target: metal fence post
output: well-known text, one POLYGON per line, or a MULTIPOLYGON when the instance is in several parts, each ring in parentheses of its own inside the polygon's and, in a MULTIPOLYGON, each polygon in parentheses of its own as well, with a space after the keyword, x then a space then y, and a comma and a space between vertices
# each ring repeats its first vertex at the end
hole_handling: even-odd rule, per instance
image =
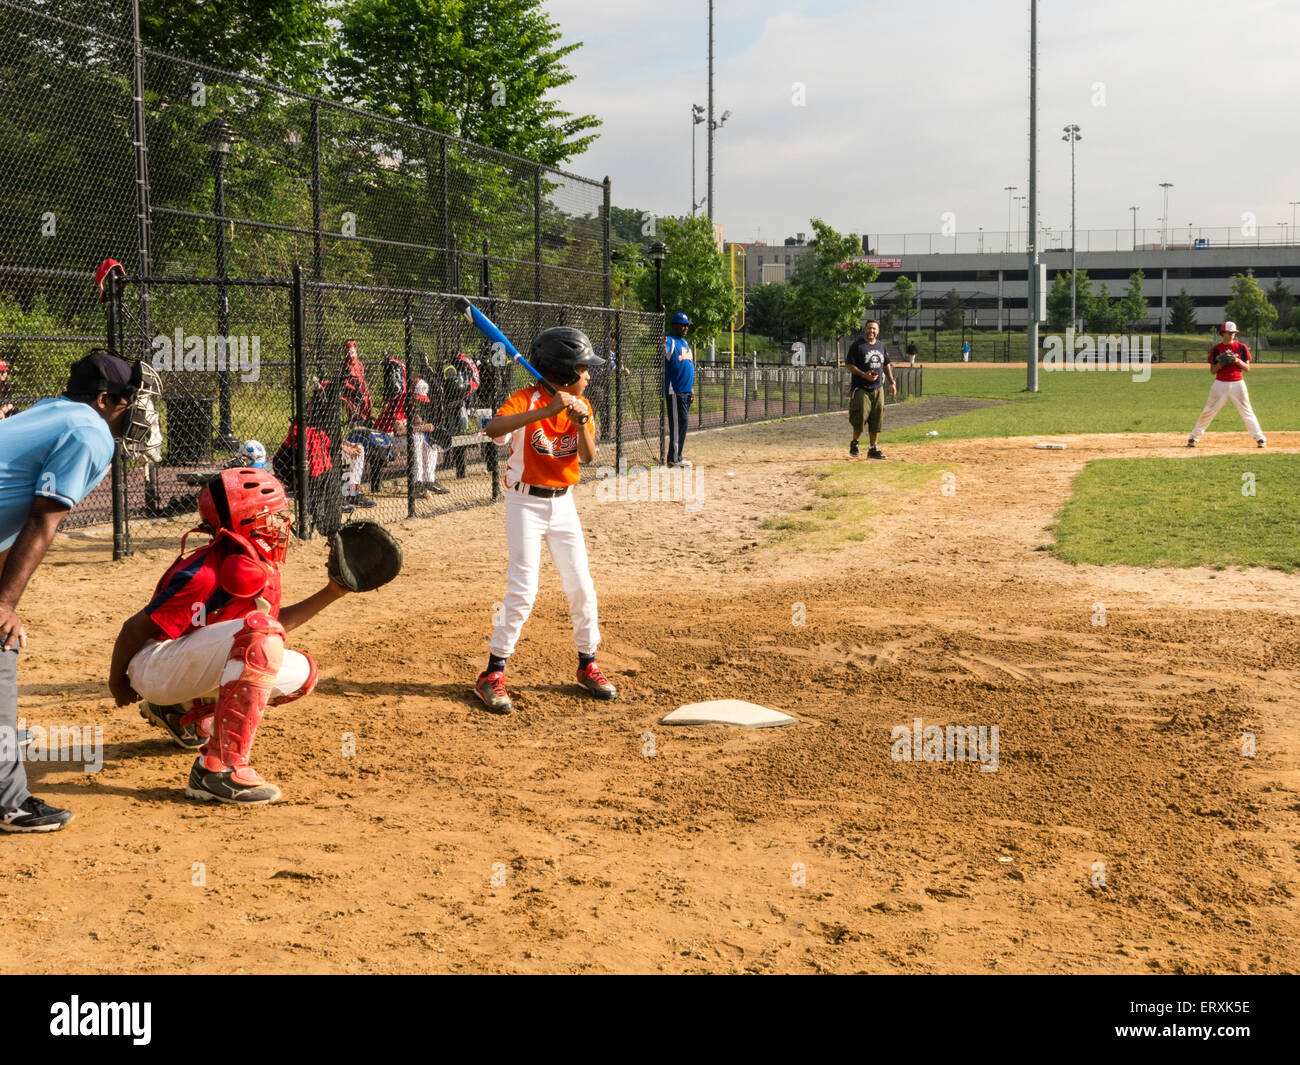
POLYGON ((443 258, 443 291, 453 293, 457 291, 459 279, 458 273, 452 278, 456 266, 449 215, 449 185, 448 142, 446 136, 440 136, 441 204, 441 227, 443 258))
MULTIPOLYGON (((408 517, 416 517, 415 496, 415 458, 417 446, 423 446, 423 440, 417 442, 415 427, 417 401, 414 397, 413 327, 411 294, 406 293, 403 302, 403 335, 405 366, 406 397, 403 401, 406 424, 406 469, 408 517)), ((434 383, 428 382, 431 390, 434 383)))
POLYGON ((729 368, 723 371, 722 385, 723 383, 722 423, 725 427, 728 423, 729 387, 729 382, 733 371, 729 368))
POLYGON ((804 396, 804 378, 801 370, 797 370, 798 380, 798 413, 803 414, 804 396))
MULTIPOLYGON (((541 181, 541 165, 534 171, 533 190, 534 229, 533 235, 534 251, 534 300, 539 303, 542 298, 542 270, 541 237, 542 229, 541 216, 542 204, 541 181)), ((608 242, 608 219, 606 225, 606 242, 608 242)), ((608 203, 608 178, 606 188, 606 195, 608 203)))
POLYGON ((603 181, 602 269, 603 273, 603 304, 607 309, 610 305, 612 298, 611 222, 611 180, 607 175, 603 181))
MULTIPOLYGON (((117 560, 131 555, 125 491, 125 466, 123 450, 119 442, 114 449, 111 467, 112 517, 113 533, 113 559, 117 560)), ((108 276, 109 296, 106 309, 107 321, 107 346, 110 354, 120 356, 119 346, 120 308, 121 297, 120 278, 111 271, 108 276)))
POLYGON ((623 456, 623 416, 622 393, 623 361, 626 357, 623 352, 621 336, 621 312, 616 311, 614 315, 613 330, 615 356, 611 368, 613 378, 614 394, 615 471, 621 471, 623 456))
MULTIPOLYGON (((321 140, 319 99, 312 98, 310 124, 312 180, 313 279, 319 286, 313 288, 314 354, 319 366, 324 358, 325 343, 324 334, 324 294, 319 285, 324 279, 323 265, 323 238, 320 183, 321 185, 321 140)), ((304 423, 300 423, 301 430, 304 423)))
POLYGON ((292 419, 297 428, 294 458, 297 486, 295 493, 295 522, 300 539, 309 539, 313 533, 308 500, 312 488, 309 473, 307 455, 306 382, 304 290, 301 264, 295 263, 293 267, 293 280, 290 292, 291 318, 290 338, 291 342, 293 395, 292 399, 293 409, 292 419))

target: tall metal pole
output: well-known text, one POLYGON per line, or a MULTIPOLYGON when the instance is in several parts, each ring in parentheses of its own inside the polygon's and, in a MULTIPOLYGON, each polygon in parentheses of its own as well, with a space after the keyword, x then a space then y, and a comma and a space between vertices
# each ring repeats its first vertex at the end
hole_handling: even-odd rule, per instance
POLYGON ((1167 306, 1168 257, 1167 239, 1168 215, 1168 190, 1173 183, 1163 182, 1159 184, 1163 191, 1163 208, 1161 244, 1162 266, 1161 295, 1161 318, 1159 340, 1159 354, 1163 359, 1163 338, 1166 332, 1167 306))
POLYGON ((714 115, 713 42, 713 0, 709 0, 708 7, 708 92, 707 115, 707 175, 706 192, 707 198, 706 215, 711 224, 714 217, 714 134, 715 128, 714 115))
MULTIPOLYGON (((225 279, 228 273, 226 257, 226 228, 224 194, 224 172, 227 156, 219 152, 214 154, 214 209, 217 217, 216 248, 216 267, 218 282, 217 333, 220 338, 228 338, 229 326, 229 297, 225 279)), ((224 367, 219 374, 219 417, 218 442, 221 447, 229 451, 238 451, 239 443, 234 441, 231 420, 231 381, 229 369, 224 367)))
POLYGON ((1129 208, 1133 215, 1132 223, 1133 229, 1132 249, 1135 253, 1137 249, 1136 224, 1136 215, 1138 210, 1138 206, 1132 206, 1129 208))
POLYGON ((1075 327, 1077 323, 1076 295, 1077 257, 1077 235, 1075 219, 1076 191, 1075 143, 1081 138, 1078 124, 1065 125, 1063 140, 1069 140, 1071 149, 1071 237, 1072 241, 1071 256, 1071 326, 1075 327))
POLYGON ((1006 234, 1006 244, 1008 253, 1012 250, 1011 242, 1012 220, 1012 195, 1017 187, 1015 186, 1006 186, 1003 191, 1008 191, 1008 224, 1006 234))
POLYGON ((1027 320, 1027 391, 1038 392, 1038 326, 1037 311, 1039 299, 1038 292, 1038 257, 1036 240, 1037 198, 1037 152, 1036 129, 1037 103, 1037 0, 1031 0, 1030 53, 1030 104, 1029 200, 1027 274, 1029 302, 1027 320))
POLYGON ((696 211, 697 200, 696 191, 696 144, 697 140, 696 131, 697 122, 695 116, 695 112, 692 110, 692 151, 691 184, 691 217, 695 217, 696 211))

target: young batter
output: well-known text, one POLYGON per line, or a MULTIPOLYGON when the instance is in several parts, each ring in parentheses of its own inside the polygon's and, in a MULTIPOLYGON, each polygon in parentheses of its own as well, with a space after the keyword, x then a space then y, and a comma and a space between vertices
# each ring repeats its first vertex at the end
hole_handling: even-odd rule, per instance
POLYGON ((310 693, 316 685, 317 667, 308 654, 285 649, 285 636, 347 592, 333 581, 309 598, 282 610, 279 566, 287 555, 291 517, 283 485, 267 471, 246 468, 226 470, 207 485, 199 496, 200 530, 212 536, 210 543, 188 554, 182 553, 161 578, 150 603, 124 623, 113 650, 109 687, 119 707, 144 699, 140 715, 165 730, 182 748, 203 748, 190 771, 185 794, 196 799, 244 805, 268 804, 280 796, 279 788, 267 782, 248 763, 253 737, 267 705, 280 705, 310 693))
POLYGON ((583 396, 592 368, 602 363, 584 332, 558 326, 541 332, 532 344, 529 361, 558 391, 553 398, 536 382, 513 393, 484 427, 484 433, 500 444, 509 436, 509 456, 505 471, 505 512, 509 552, 507 592, 492 635, 488 665, 476 682, 475 693, 492 712, 506 713, 513 708, 504 683, 504 669, 532 608, 537 592, 542 540, 546 542, 560 575, 568 601, 578 659, 577 683, 599 699, 614 699, 618 693, 594 662, 599 636, 595 588, 589 572, 585 541, 570 488, 580 480, 579 462, 593 462, 596 452, 591 405, 583 396), (576 413, 586 414, 587 422, 577 426, 570 416, 576 413))

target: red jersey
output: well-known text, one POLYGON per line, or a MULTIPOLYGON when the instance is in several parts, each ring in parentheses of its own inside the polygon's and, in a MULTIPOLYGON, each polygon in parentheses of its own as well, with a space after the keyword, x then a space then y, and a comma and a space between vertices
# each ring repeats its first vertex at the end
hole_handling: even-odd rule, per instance
MULTIPOLYGON (((1249 362, 1251 358, 1247 345, 1235 340, 1232 344, 1220 343, 1214 346, 1211 350, 1208 361, 1211 365, 1215 364, 1218 355, 1222 352, 1230 352, 1234 354, 1244 362, 1249 362)), ((1234 363, 1217 369, 1216 380, 1227 382, 1241 381, 1243 377, 1242 369, 1234 363)))
POLYGON ((239 619, 258 610, 256 600, 259 596, 269 604, 267 613, 277 618, 281 603, 281 588, 278 567, 269 561, 247 539, 222 529, 211 543, 177 559, 162 576, 145 611, 157 627, 154 639, 175 639, 208 624, 239 619))

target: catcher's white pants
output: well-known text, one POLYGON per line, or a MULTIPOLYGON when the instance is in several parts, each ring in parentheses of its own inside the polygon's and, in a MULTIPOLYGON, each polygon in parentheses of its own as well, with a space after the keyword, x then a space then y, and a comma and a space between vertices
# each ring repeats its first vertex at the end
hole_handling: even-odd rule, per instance
POLYGON ((1265 436, 1253 411, 1244 380, 1225 382, 1216 379, 1212 384, 1207 402, 1191 434, 1191 439, 1198 440, 1207 429, 1216 415, 1230 399, 1233 402, 1241 416, 1246 429, 1256 441, 1264 440, 1265 436))
MULTIPOLYGON (((132 658, 127 669, 133 688, 146 700, 156 705, 187 704, 191 699, 215 697, 220 686, 239 677, 245 668, 242 662, 229 660, 235 636, 245 627, 242 618, 212 624, 173 640, 148 640, 132 658)), ((293 693, 302 688, 309 675, 309 661, 301 653, 286 649, 270 698, 293 693)))
POLYGON ((594 654, 599 643, 596 593, 589 569, 585 542, 572 491, 556 498, 535 497, 507 489, 505 493, 505 513, 509 554, 506 597, 496 620, 490 646, 491 654, 505 658, 512 654, 535 601, 538 585, 542 541, 545 540, 557 569, 568 601, 575 646, 581 654, 594 654))

